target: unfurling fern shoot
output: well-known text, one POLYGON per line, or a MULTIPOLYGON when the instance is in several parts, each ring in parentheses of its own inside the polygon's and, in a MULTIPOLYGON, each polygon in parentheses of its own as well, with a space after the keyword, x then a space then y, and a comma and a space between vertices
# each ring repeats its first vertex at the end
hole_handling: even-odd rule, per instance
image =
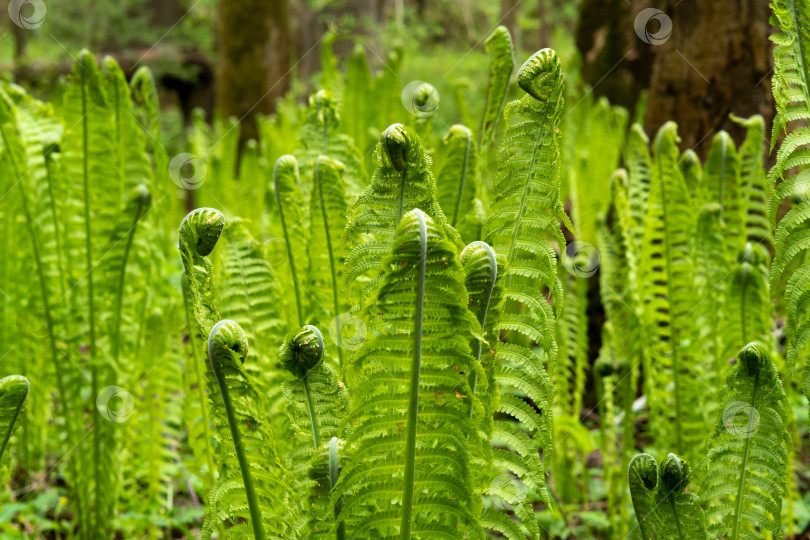
POLYGON ((781 516, 785 474, 787 470, 790 436, 786 428, 785 395, 776 368, 762 344, 751 342, 739 351, 736 364, 732 367, 721 394, 721 404, 700 485, 700 495, 706 509, 709 531, 728 540, 781 538, 781 516))
POLYGON ((505 257, 504 286, 505 306, 495 332, 506 332, 507 342, 498 346, 496 353, 500 366, 495 376, 504 391, 498 410, 518 420, 522 429, 517 428, 513 422, 496 421, 494 440, 504 441, 517 453, 521 462, 533 474, 525 476, 541 483, 534 488, 544 502, 551 503, 544 484, 544 468, 535 449, 540 446, 546 460, 550 457, 552 445, 552 412, 553 390, 548 370, 553 370, 557 354, 555 313, 544 295, 549 292, 558 311, 562 306, 562 288, 557 273, 557 256, 550 242, 565 245, 559 225, 560 219, 572 230, 560 199, 560 180, 559 125, 563 104, 563 76, 558 55, 550 49, 543 49, 527 60, 518 72, 518 84, 527 95, 505 106, 506 133, 500 149, 499 166, 494 185, 495 194, 484 229, 484 235, 489 245, 505 257), (541 353, 524 345, 522 336, 539 345, 541 353), (528 396, 535 406, 530 405, 522 396, 528 396))
POLYGON ((469 404, 478 402, 471 394, 466 375, 476 369, 481 382, 481 369, 470 354, 469 341, 479 325, 468 308, 462 270, 454 245, 446 239, 441 226, 418 208, 406 213, 399 225, 390 250, 382 265, 385 276, 374 298, 369 336, 347 367, 358 375, 351 411, 346 418, 347 447, 353 448, 333 494, 333 502, 342 497, 340 520, 346 522, 347 533, 356 537, 383 536, 405 538, 436 535, 456 536, 460 533, 480 537, 480 500, 473 492, 467 439, 477 436, 469 415, 469 404))

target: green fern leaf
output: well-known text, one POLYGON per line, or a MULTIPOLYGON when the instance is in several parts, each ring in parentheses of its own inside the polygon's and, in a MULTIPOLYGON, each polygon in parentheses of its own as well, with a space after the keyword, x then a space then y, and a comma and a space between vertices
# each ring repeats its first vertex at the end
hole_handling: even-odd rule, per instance
POLYGON ((8 477, 8 468, 3 459, 14 431, 18 427, 17 423, 26 401, 30 388, 30 383, 26 377, 18 375, 12 375, 0 379, 0 420, 2 443, 0 447, 0 481, 4 486, 8 477))
POLYGON ((485 377, 470 353, 469 342, 478 324, 467 306, 468 297, 463 282, 463 272, 453 244, 447 240, 442 225, 417 208, 404 214, 383 265, 384 278, 374 300, 370 336, 352 359, 350 369, 357 373, 357 383, 350 414, 345 418, 346 446, 352 449, 334 492, 333 502, 342 497, 340 517, 350 535, 393 537, 455 537, 464 533, 480 539, 480 500, 474 496, 467 440, 477 436, 469 415, 470 404, 480 407, 470 390, 466 375, 477 370, 479 381, 485 377))
POLYGON ((486 48, 491 58, 490 65, 489 84, 486 94, 484 112, 482 118, 479 136, 478 147, 482 154, 486 154, 494 139, 497 126, 506 104, 509 84, 514 67, 514 54, 512 40, 508 29, 504 26, 498 26, 486 39, 486 48))
POLYGON ((720 218, 724 225, 724 237, 727 257, 732 258, 743 249, 745 241, 745 218, 740 177, 740 159, 730 135, 724 131, 719 131, 713 139, 706 164, 703 171, 703 184, 705 191, 704 200, 720 205, 720 218))
POLYGON ((635 123, 630 129, 624 158, 628 168, 628 179, 627 188, 630 213, 632 217, 633 225, 630 231, 633 245, 639 246, 642 240, 646 215, 647 203, 651 187, 652 173, 652 162, 649 149, 649 139, 642 126, 635 123))
POLYGON ((482 190, 477 177, 477 152, 470 130, 464 126, 457 124, 452 126, 443 139, 444 147, 444 162, 437 177, 438 201, 447 214, 449 224, 457 229, 464 240, 470 242, 478 239, 481 226, 480 216, 476 215, 474 201, 482 190))
POLYGON ((710 532, 731 540, 742 538, 760 539, 771 538, 782 538, 781 525, 782 498, 790 444, 790 437, 786 429, 785 395, 776 369, 764 347, 756 343, 749 343, 738 352, 736 363, 730 371, 721 395, 721 404, 700 485, 701 498, 705 506, 710 532))
POLYGON ((700 160, 695 151, 691 149, 688 149, 683 152, 679 161, 679 167, 684 178, 692 200, 698 203, 704 203, 708 202, 704 197, 704 192, 702 184, 703 178, 703 169, 700 160))

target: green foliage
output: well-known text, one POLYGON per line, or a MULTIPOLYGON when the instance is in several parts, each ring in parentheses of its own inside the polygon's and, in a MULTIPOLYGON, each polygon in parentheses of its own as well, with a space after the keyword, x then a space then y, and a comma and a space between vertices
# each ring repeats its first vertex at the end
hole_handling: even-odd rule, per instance
POLYGON ((720 398, 720 408, 700 485, 700 496, 705 506, 709 529, 713 533, 730 539, 745 538, 781 538, 781 514, 790 439, 786 426, 785 395, 775 367, 763 344, 749 343, 738 352, 736 363, 729 373, 720 398))
POLYGON ((670 452, 659 468, 651 454, 640 454, 634 457, 629 466, 629 486, 642 539, 667 539, 708 538, 705 525, 705 519, 697 496, 693 493, 683 491, 689 482, 689 467, 685 461, 670 452))
POLYGON ((352 358, 350 369, 356 373, 357 380, 351 409, 346 419, 347 447, 353 448, 332 497, 343 497, 340 516, 350 534, 354 531, 406 538, 430 533, 454 537, 456 528, 474 537, 482 536, 478 520, 482 504, 475 502, 470 470, 470 456, 464 441, 477 436, 469 416, 470 406, 481 407, 469 388, 466 374, 477 371, 480 386, 486 379, 469 351, 469 340, 475 330, 475 319, 467 307, 467 294, 463 282, 464 274, 454 244, 446 238, 442 225, 417 208, 403 215, 382 265, 384 276, 373 303, 371 327, 376 330, 352 358), (404 476, 391 474, 404 468, 404 476), (399 502, 393 507, 392 496, 399 502))
POLYGON ((31 386, 27 378, 17 375, 12 375, 0 379, 0 420, 2 443, 0 447, 0 479, 5 485, 8 474, 7 460, 3 462, 3 457, 6 453, 10 440, 18 426, 17 422, 25 404, 31 386))

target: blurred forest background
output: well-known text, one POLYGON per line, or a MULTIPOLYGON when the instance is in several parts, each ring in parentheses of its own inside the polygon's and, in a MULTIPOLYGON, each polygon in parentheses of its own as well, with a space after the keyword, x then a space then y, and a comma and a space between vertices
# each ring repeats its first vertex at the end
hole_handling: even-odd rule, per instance
POLYGON ((15 0, 8 6, 35 20, 36 29, 25 29, 8 18, 0 47, 0 74, 22 84, 36 95, 48 95, 58 80, 70 71, 74 57, 81 48, 114 56, 130 76, 142 64, 153 70, 160 86, 169 150, 182 148, 182 127, 190 123, 193 108, 202 108, 210 120, 214 111, 242 119, 242 140, 256 136, 254 115, 274 112, 281 96, 302 102, 317 84, 321 66, 320 46, 330 42, 340 62, 345 62, 357 42, 365 46, 372 70, 384 70, 394 51, 402 61, 402 80, 424 79, 434 85, 442 97, 443 121, 450 125, 459 118, 451 96, 460 91, 473 95, 486 83, 480 79, 485 37, 498 23, 509 27, 521 59, 540 48, 553 47, 562 55, 569 82, 633 111, 647 89, 650 95, 644 123, 649 134, 669 119, 677 119, 684 148, 694 148, 705 158, 713 132, 725 128, 741 143, 743 130, 728 119, 729 112, 744 116, 759 113, 770 123, 773 108, 769 89, 771 69, 767 0, 631 0, 240 0, 128 0, 108 1, 74 0, 15 0), (637 30, 639 13, 651 7, 665 12, 665 19, 651 18, 637 30), (649 43, 638 34, 640 30, 658 38, 649 43))

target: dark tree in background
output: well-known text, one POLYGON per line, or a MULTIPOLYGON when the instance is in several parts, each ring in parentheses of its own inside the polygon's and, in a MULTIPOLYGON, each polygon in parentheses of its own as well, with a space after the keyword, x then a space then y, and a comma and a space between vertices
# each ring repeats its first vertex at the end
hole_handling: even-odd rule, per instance
POLYGON ((275 100, 282 96, 289 88, 289 26, 287 0, 241 0, 237 1, 221 1, 219 9, 219 64, 217 76, 217 107, 223 118, 232 115, 242 120, 241 133, 242 140, 257 137, 255 115, 275 112, 275 100))
POLYGON ((682 148, 693 148, 705 159, 714 133, 722 129, 729 131, 739 145, 742 141, 743 131, 728 119, 729 112, 744 116, 760 113, 770 124, 773 114, 769 77, 772 63, 768 38, 768 0, 645 0, 629 2, 625 0, 582 0, 576 43, 583 56, 583 79, 594 87, 595 95, 605 95, 614 103, 633 108, 642 89, 649 87, 649 100, 644 125, 650 135, 671 118, 678 122, 682 148), (645 9, 656 9, 663 13, 650 18, 645 9), (671 33, 667 32, 667 24, 671 24, 671 33))

